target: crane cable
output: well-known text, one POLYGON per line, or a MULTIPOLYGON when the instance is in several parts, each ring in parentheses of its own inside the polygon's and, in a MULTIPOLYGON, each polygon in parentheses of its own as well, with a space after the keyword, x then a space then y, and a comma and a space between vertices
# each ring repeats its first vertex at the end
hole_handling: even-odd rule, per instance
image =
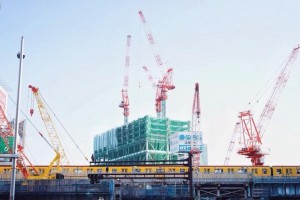
POLYGON ((75 141, 71 135, 66 129, 64 125, 63 125, 61 121, 56 115, 51 108, 47 103, 40 92, 39 93, 40 95, 46 105, 50 110, 53 115, 57 120, 62 127, 65 131, 69 137, 72 141, 73 143, 80 152, 85 159, 85 160, 89 162, 88 158, 86 157, 75 141))
POLYGON ((287 57, 278 68, 275 72, 265 83, 259 90, 251 100, 249 101, 248 106, 252 105, 251 109, 253 107, 252 103, 255 101, 256 103, 260 102, 260 101, 264 95, 266 95, 267 92, 272 85, 273 82, 275 82, 277 77, 275 76, 281 71, 282 67, 287 61, 290 58, 288 57, 287 57))
MULTIPOLYGON (((24 112, 20 109, 21 112, 29 122, 39 134, 46 142, 53 150, 53 151, 57 153, 57 152, 54 148, 49 142, 37 128, 27 116, 24 112)), ((16 103, 9 94, 8 96, 13 103, 16 104, 16 103)))

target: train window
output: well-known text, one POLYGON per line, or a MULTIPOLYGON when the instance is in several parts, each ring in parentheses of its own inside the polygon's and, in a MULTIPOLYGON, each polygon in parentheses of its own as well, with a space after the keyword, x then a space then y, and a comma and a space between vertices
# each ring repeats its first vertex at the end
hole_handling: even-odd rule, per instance
POLYGON ((29 169, 29 173, 32 175, 38 174, 32 169, 29 169))
POLYGON ((297 172, 295 173, 300 174, 300 168, 297 168, 296 170, 297 172))
POLYGON ((151 169, 150 168, 146 168, 146 173, 151 173, 151 169))
POLYGON ((227 171, 228 174, 233 174, 233 170, 234 172, 233 168, 228 168, 227 171))
POLYGON ((141 169, 135 168, 133 170, 134 173, 140 173, 141 171, 141 169))
POLYGON ((257 169, 252 169, 252 174, 257 174, 257 169))
POLYGON ((174 170, 176 169, 173 168, 169 169, 170 174, 171 173, 174 173, 176 171, 174 170))
POLYGON ((267 174, 267 169, 262 169, 262 174, 267 174))
POLYGON ((210 169, 204 169, 204 173, 207 174, 209 174, 210 173, 210 169))
POLYGON ((164 173, 164 169, 159 168, 155 170, 157 171, 155 172, 160 173, 164 173))
POLYGON ((74 169, 74 173, 77 174, 78 174, 82 173, 82 169, 74 169))
MULTIPOLYGON (((127 173, 129 171, 126 169, 122 169, 122 173, 125 173, 123 172, 127 173)), ((133 171, 134 171, 134 170, 133 169, 133 171)))
POLYGON ((102 172, 102 169, 97 169, 97 172, 100 173, 102 172))
POLYGON ((180 173, 184 173, 185 171, 185 169, 181 168, 180 171, 180 173))
POLYGON ((292 169, 291 168, 287 168, 286 171, 286 175, 292 175, 292 169))
POLYGON ((65 174, 69 172, 69 169, 63 168, 62 171, 63 174, 65 174))
POLYGON ((112 170, 113 173, 116 173, 117 171, 116 167, 115 169, 114 167, 112 170))
POLYGON ((87 171, 87 173, 90 173, 94 170, 89 168, 88 168, 87 171))
POLYGON ((223 174, 223 169, 215 169, 215 174, 223 174))
POLYGON ((282 172, 282 170, 280 169, 276 169, 276 174, 280 175, 282 172))
POLYGON ((238 173, 241 174, 246 174, 247 172, 247 168, 240 168, 239 170, 238 168, 238 173))

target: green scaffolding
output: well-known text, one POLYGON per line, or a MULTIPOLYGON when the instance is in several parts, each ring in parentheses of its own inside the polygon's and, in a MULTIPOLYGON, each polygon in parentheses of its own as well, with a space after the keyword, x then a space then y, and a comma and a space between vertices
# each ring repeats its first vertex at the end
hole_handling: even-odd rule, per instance
POLYGON ((100 161, 105 160, 117 161, 121 160, 124 161, 131 160, 129 161, 138 160, 162 160, 177 159, 177 156, 170 156, 169 147, 169 135, 177 132, 188 131, 190 130, 190 121, 185 121, 173 120, 166 118, 163 119, 147 116, 134 121, 128 124, 105 132, 94 137, 94 153, 95 159, 100 161))

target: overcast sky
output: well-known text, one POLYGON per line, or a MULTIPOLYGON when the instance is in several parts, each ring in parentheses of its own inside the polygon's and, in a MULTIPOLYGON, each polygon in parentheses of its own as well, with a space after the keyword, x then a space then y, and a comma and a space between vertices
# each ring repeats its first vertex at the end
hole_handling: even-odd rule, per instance
MULTIPOLYGON (((130 112, 129 121, 135 120, 146 115, 156 116, 154 104, 155 93, 142 69, 145 64, 156 77, 158 70, 137 11, 142 10, 150 26, 155 37, 163 51, 163 57, 174 69, 173 79, 176 89, 168 92, 167 116, 172 119, 190 121, 195 82, 200 82, 201 122, 204 140, 208 147, 208 163, 214 165, 223 164, 232 133, 237 119, 238 112, 249 109, 248 104, 268 81, 272 81, 276 73, 296 46, 300 43, 300 1, 285 0, 226 0, 188 0, 114 1, 80 0, 64 1, 2 0, 0 12, 0 79, 10 88, 9 95, 16 101, 18 69, 19 62, 16 55, 20 48, 20 40, 23 35, 25 55, 22 84, 21 108, 28 114, 30 106, 29 84, 39 87, 44 98, 80 147, 86 156, 90 157, 93 150, 93 137, 97 134, 123 124, 122 110, 118 106, 121 100, 121 93, 124 71, 126 36, 132 34, 131 59, 129 74, 129 86, 130 112)), ((263 138, 264 147, 271 150, 265 160, 267 165, 299 165, 300 161, 294 152, 300 152, 300 131, 299 127, 300 111, 300 62, 297 60, 285 89, 282 94, 272 119, 263 138)), ((54 154, 28 122, 26 142, 26 152, 34 164, 47 164, 54 158, 54 154)), ((58 128, 61 139, 72 164, 88 164, 64 131, 58 128)), ((270 87, 252 110, 257 121, 268 96, 270 87)), ((43 123, 36 107, 35 114, 30 118, 36 127, 47 136, 43 123)), ((233 153, 230 164, 249 165, 250 161, 243 157, 233 153)), ((8 118, 13 118, 15 114, 15 105, 9 100, 8 118)))

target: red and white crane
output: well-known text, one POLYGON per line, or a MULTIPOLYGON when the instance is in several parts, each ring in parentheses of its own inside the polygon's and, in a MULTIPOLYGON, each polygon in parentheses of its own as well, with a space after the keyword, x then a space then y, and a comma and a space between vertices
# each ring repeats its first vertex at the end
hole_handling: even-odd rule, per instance
POLYGON ((201 111, 200 106, 199 89, 199 83, 195 83, 195 90, 193 102, 192 113, 192 131, 199 132, 200 132, 200 123, 201 111))
MULTIPOLYGON (((165 118, 166 116, 166 101, 168 97, 167 95, 167 91, 175 89, 172 78, 173 76, 173 68, 167 66, 165 65, 169 65, 163 61, 161 51, 158 44, 155 40, 151 31, 150 27, 147 22, 142 12, 143 11, 138 11, 139 15, 145 30, 146 36, 147 38, 153 53, 155 60, 160 72, 161 78, 159 78, 156 85, 157 89, 155 101, 155 108, 157 115, 157 117, 161 118, 165 118), (167 68, 167 70, 164 69, 167 68)), ((147 68, 143 67, 144 69, 148 74, 148 78, 152 83, 151 77, 152 77, 147 69, 147 68)), ((153 87, 153 82, 152 85, 153 87)))
POLYGON ((230 159, 234 146, 236 139, 237 136, 240 130, 240 122, 237 122, 235 126, 234 131, 232 135, 230 143, 228 149, 227 153, 225 158, 224 165, 228 165, 230 159))
POLYGON ((252 165, 259 166, 264 164, 264 157, 267 153, 263 152, 261 147, 262 145, 262 138, 267 126, 271 119, 275 110, 277 104, 280 96, 288 80, 294 63, 297 57, 298 52, 300 47, 294 48, 287 62, 284 66, 276 80, 276 81, 271 94, 261 114, 257 126, 253 118, 253 116, 250 110, 239 113, 240 125, 240 131, 239 131, 241 135, 240 139, 240 143, 242 147, 238 150, 238 154, 243 155, 251 159, 252 165))
POLYGON ((128 71, 130 63, 130 51, 131 39, 131 35, 127 35, 126 52, 125 62, 124 71, 125 72, 124 76, 124 80, 121 92, 122 94, 122 100, 119 106, 119 107, 123 109, 124 120, 124 124, 128 125, 129 107, 128 89, 128 71))
POLYGON ((200 123, 201 111, 200 107, 199 88, 199 83, 195 83, 195 90, 193 102, 192 113, 192 128, 191 145, 191 149, 190 151, 193 155, 193 165, 195 166, 199 166, 200 164, 200 153, 199 145, 200 145, 198 141, 200 141, 201 134, 200 129, 200 123))
MULTIPOLYGON (((13 138, 15 133, 13 131, 11 124, 8 120, 6 116, 5 109, 6 111, 6 97, 7 97, 5 93, 1 91, 1 87, 0 90, 0 137, 4 142, 5 147, 4 148, 4 153, 7 154, 12 154, 13 152, 13 144, 10 144, 10 138, 13 138)), ((25 154, 23 150, 24 148, 19 142, 17 145, 17 156, 18 154, 17 162, 17 166, 18 168, 21 172, 24 177, 24 178, 28 178, 30 174, 29 173, 25 163, 25 161, 27 161, 32 171, 32 173, 38 174, 37 170, 34 167, 25 154)), ((19 141, 15 141, 13 142, 17 142, 19 141)))

